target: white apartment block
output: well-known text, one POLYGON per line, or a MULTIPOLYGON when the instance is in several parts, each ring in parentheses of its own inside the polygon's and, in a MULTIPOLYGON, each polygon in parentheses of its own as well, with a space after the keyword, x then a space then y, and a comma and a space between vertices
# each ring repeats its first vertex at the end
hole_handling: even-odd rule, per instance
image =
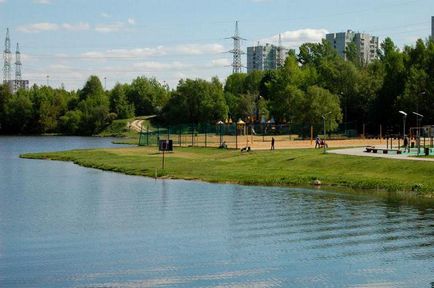
POLYGON ((432 16, 432 21, 431 25, 432 23, 431 27, 432 25, 431 30, 431 39, 434 40, 434 16, 432 16))
POLYGON ((271 70, 276 69, 283 66, 286 58, 288 55, 289 49, 273 45, 268 43, 265 45, 260 45, 249 47, 247 47, 247 72, 250 72, 254 70, 271 70))
POLYGON ((340 56, 346 59, 346 55, 345 51, 350 43, 355 43, 356 47, 360 53, 359 57, 363 63, 369 63, 373 60, 377 58, 378 55, 379 41, 378 37, 374 36, 364 33, 355 32, 348 30, 347 32, 333 33, 327 34, 326 39, 332 46, 337 52, 340 56))

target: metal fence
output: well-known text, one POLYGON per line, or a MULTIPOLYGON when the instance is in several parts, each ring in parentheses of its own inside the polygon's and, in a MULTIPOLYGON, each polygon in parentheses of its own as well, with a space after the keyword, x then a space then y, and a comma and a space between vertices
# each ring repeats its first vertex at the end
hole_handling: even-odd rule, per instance
MULTIPOLYGON (((273 137, 276 141, 301 140, 305 140, 314 138, 318 135, 323 135, 323 131, 319 129, 315 130, 312 126, 306 125, 276 124, 269 123, 265 124, 232 123, 230 124, 220 123, 222 124, 191 124, 175 125, 164 127, 143 127, 140 133, 139 142, 139 146, 156 146, 159 140, 172 140, 173 145, 180 146, 203 147, 217 147, 225 145, 232 148, 240 148, 251 145, 255 142, 271 142, 273 137)), ((327 139, 341 139, 347 137, 342 133, 327 133, 327 139)))

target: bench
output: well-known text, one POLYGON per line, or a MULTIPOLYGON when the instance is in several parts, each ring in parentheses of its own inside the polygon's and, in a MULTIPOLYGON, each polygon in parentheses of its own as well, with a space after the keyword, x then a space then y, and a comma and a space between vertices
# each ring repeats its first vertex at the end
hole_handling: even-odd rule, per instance
POLYGON ((365 151, 365 152, 370 153, 370 152, 375 153, 379 153, 377 152, 382 151, 383 154, 389 154, 389 152, 395 152, 397 154, 402 154, 402 151, 397 149, 378 148, 376 148, 373 146, 366 146, 365 151))

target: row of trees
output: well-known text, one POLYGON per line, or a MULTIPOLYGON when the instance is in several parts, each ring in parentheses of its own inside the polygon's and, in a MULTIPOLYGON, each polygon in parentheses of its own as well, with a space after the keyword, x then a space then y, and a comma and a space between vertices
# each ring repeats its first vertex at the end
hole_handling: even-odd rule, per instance
POLYGON ((321 127, 323 113, 328 113, 328 127, 332 130, 341 125, 360 133, 364 124, 367 132, 378 133, 378 126, 400 132, 401 118, 397 111, 402 110, 409 112, 416 111, 424 115, 424 123, 434 123, 434 42, 418 40, 414 46, 407 46, 401 52, 389 37, 381 45, 379 59, 367 64, 361 61, 357 49, 350 45, 346 51, 347 61, 341 58, 327 42, 302 44, 297 55, 291 50, 283 68, 271 71, 257 71, 230 75, 223 84, 217 78, 207 81, 200 79, 183 79, 173 91, 155 79, 140 77, 127 84, 117 84, 111 91, 104 91, 98 77, 92 75, 81 90, 68 92, 63 89, 34 86, 30 89, 11 94, 5 85, 0 86, 0 133, 56 133, 91 135, 99 132, 114 119, 124 119, 138 116, 155 114, 162 124, 201 123, 211 123, 230 118, 251 121, 274 118, 277 123, 288 123, 294 125, 321 127))
POLYGON ((39 87, 35 85, 30 90, 20 90, 11 95, 8 85, 0 85, 0 134, 29 134, 52 133, 62 133, 72 135, 94 135, 101 131, 115 119, 127 119, 139 115, 157 114, 169 99, 170 93, 167 87, 155 80, 142 77, 133 80, 131 84, 117 84, 111 91, 104 91, 100 79, 96 76, 91 76, 82 88, 77 91, 67 91, 63 89, 55 89, 45 86, 39 87))

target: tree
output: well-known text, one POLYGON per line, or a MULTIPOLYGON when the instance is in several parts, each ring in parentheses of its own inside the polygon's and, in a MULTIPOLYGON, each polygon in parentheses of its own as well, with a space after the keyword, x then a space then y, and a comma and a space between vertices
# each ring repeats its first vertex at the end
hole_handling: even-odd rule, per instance
POLYGON ((342 114, 340 108, 339 97, 331 93, 327 90, 317 86, 312 86, 307 89, 304 97, 298 98, 295 104, 295 118, 298 123, 305 123, 314 126, 316 131, 322 131, 323 120, 322 115, 329 113, 327 117, 327 125, 328 131, 332 131, 337 128, 342 119, 342 114))
POLYGON ((354 42, 350 42, 345 49, 345 54, 347 61, 349 61, 355 65, 356 66, 360 66, 364 63, 362 63, 362 59, 360 57, 360 50, 356 45, 354 42))
POLYGON ((382 43, 379 53, 380 62, 384 70, 384 79, 382 87, 379 91, 373 107, 373 113, 374 121, 378 124, 382 124, 386 126, 396 124, 396 102, 399 95, 402 95, 406 81, 405 80, 406 68, 404 62, 404 56, 395 45, 390 38, 386 38, 382 43))
POLYGON ((109 123, 107 122, 109 111, 109 100, 104 90, 98 77, 92 75, 86 83, 84 87, 79 93, 80 101, 78 105, 78 109, 81 113, 80 133, 86 135, 91 135, 95 134, 99 132, 109 123))
POLYGON ((71 135, 75 135, 79 133, 80 129, 82 115, 81 111, 77 110, 72 110, 74 111, 68 111, 65 115, 60 117, 59 124, 60 128, 62 132, 71 135))
POLYGON ((5 128, 5 124, 7 127, 8 123, 6 123, 6 113, 5 108, 11 96, 10 90, 8 85, 4 84, 0 84, 0 132, 3 132, 5 128))
POLYGON ((321 61, 334 59, 338 58, 337 52, 333 48, 327 40, 323 39, 322 43, 305 43, 301 45, 299 49, 299 53, 297 57, 298 62, 303 65, 313 65, 317 67, 320 65, 321 61))
POLYGON ((25 133, 31 130, 32 108, 33 105, 28 95, 24 90, 20 90, 9 98, 6 101, 4 105, 4 121, 2 126, 3 130, 7 133, 25 133))
POLYGON ((152 115, 157 114, 166 104, 169 99, 170 94, 167 88, 167 86, 160 83, 154 78, 139 77, 133 80, 133 81, 126 91, 126 95, 129 103, 133 104, 135 108, 135 115, 139 116, 152 115))
POLYGON ((134 117, 134 105, 128 103, 126 96, 124 85, 118 84, 114 85, 116 86, 111 90, 110 95, 110 111, 116 113, 118 119, 127 119, 133 117, 134 117))
POLYGON ((180 80, 176 90, 171 98, 164 108, 162 113, 165 120, 170 123, 197 123, 216 122, 227 117, 228 109, 225 100, 222 86, 217 78, 213 78, 211 82, 199 79, 195 80, 188 79, 184 80, 180 80))

